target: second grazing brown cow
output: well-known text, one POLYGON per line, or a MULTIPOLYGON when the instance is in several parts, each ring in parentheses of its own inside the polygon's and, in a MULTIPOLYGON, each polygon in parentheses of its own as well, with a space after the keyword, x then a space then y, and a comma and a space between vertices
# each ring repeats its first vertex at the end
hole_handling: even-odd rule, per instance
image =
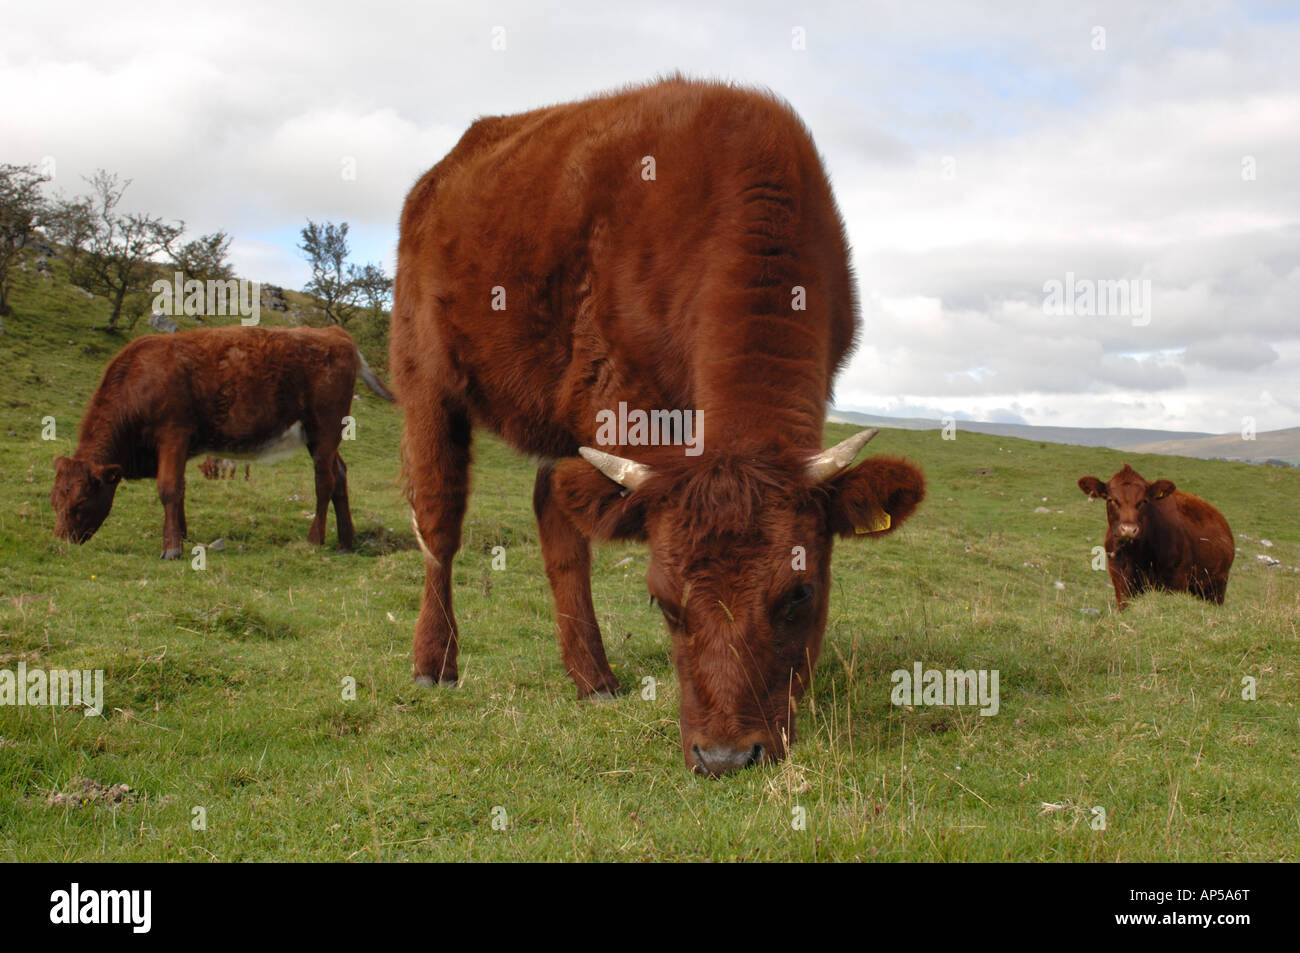
POLYGON ((403 210, 392 326, 392 369, 405 416, 404 460, 415 529, 427 560, 424 597, 414 639, 414 675, 420 684, 457 681, 458 630, 452 609, 452 561, 460 544, 473 425, 492 429, 519 450, 547 460, 537 472, 534 505, 565 665, 583 698, 607 696, 619 687, 604 650, 590 592, 591 540, 630 539, 649 541, 648 587, 668 623, 681 691, 680 738, 687 767, 716 776, 783 755, 794 735, 796 702, 811 682, 827 619, 832 540, 886 534, 911 514, 925 493, 922 474, 905 460, 878 456, 852 466, 870 431, 823 452, 822 432, 832 380, 850 353, 857 325, 855 294, 841 222, 814 143, 790 108, 769 94, 710 83, 671 80, 598 98, 475 122, 451 153, 413 188, 403 210), (647 411, 668 422, 669 446, 624 424, 647 411))
POLYGON ((1149 482, 1127 464, 1106 483, 1091 475, 1080 478, 1077 483, 1083 492, 1106 501, 1108 526, 1105 542, 1108 569, 1119 609, 1124 609, 1132 597, 1150 589, 1188 592, 1215 603, 1222 604, 1235 551, 1234 537, 1226 520, 1216 508, 1204 500, 1179 490, 1167 478, 1149 482))
POLYGON ((233 326, 145 336, 129 343, 109 363, 81 423, 78 445, 73 456, 54 459, 56 474, 51 494, 57 537, 80 544, 91 538, 108 516, 120 481, 154 477, 164 512, 162 559, 178 559, 187 530, 184 506, 186 461, 207 451, 245 459, 278 459, 305 446, 315 464, 316 514, 308 535, 310 543, 323 543, 329 503, 335 507, 340 548, 351 549, 354 534, 347 493, 346 467, 338 451, 358 372, 375 393, 391 402, 392 396, 371 371, 347 332, 338 327, 279 329, 233 326))

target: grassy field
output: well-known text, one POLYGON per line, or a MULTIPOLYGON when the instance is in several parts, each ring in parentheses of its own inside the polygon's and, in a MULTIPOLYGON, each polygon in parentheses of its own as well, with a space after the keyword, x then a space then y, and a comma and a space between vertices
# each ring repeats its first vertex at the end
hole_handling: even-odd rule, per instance
MULTIPOLYGON (((826 647, 789 761, 714 781, 686 773, 676 727, 677 692, 664 625, 645 595, 643 548, 619 545, 598 549, 593 580, 598 614, 624 694, 611 704, 580 704, 561 666, 530 505, 530 463, 487 435, 476 438, 475 486, 455 578, 462 637, 461 687, 428 692, 411 686, 410 644, 424 573, 398 487, 398 412, 361 390, 357 442, 344 445, 360 549, 349 555, 305 543, 313 481, 307 454, 231 482, 206 482, 191 464, 186 504, 193 542, 227 541, 201 571, 159 558, 162 511, 150 482, 125 485, 104 528, 82 548, 54 541, 49 500, 54 455, 71 452, 79 419, 105 362, 126 340, 96 331, 107 309, 66 287, 19 278, 0 350, 0 666, 103 669, 105 716, 54 708, 0 707, 0 858, 7 860, 965 860, 1300 860, 1300 551, 1300 471, 1058 446, 959 433, 884 431, 870 449, 908 455, 926 470, 931 492, 919 515, 890 539, 838 546, 826 647), (1215 502, 1238 534, 1240 549, 1223 608, 1180 595, 1149 594, 1120 617, 1105 573, 1091 570, 1091 550, 1104 536, 1104 511, 1074 486, 1085 472, 1107 478, 1124 462, 1215 502), (1002 707, 990 718, 971 708, 891 706, 891 670, 924 667, 999 670, 1002 707), (57 418, 57 440, 40 439, 44 416, 57 418), (1242 677, 1257 679, 1257 700, 1242 700, 1242 677), (492 547, 505 546, 506 569, 492 570, 492 547), (659 680, 655 699, 638 690, 645 675, 659 680), (344 700, 344 679, 356 679, 356 700, 344 700)), ((851 432, 831 425, 828 444, 851 432)))

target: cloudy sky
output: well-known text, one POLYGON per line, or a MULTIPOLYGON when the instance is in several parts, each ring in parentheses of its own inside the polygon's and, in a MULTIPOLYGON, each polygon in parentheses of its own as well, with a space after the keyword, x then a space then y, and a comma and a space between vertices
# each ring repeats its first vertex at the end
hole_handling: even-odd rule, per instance
POLYGON ((1253 416, 1260 431, 1300 424, 1300 9, 1274 3, 969 3, 586 2, 227 3, 212 5, 115 2, 11 4, 0 40, 0 162, 45 162, 65 194, 81 192, 82 178, 101 166, 134 180, 124 205, 185 221, 192 235, 222 228, 235 236, 233 259, 245 276, 298 288, 308 273, 294 246, 306 218, 350 222, 355 259, 393 264, 400 202, 415 179, 446 152, 473 118, 531 108, 675 71, 770 87, 788 99, 810 126, 827 163, 853 245, 864 318, 861 348, 836 387, 838 406, 896 415, 961 417, 1059 425, 1147 427, 1232 432, 1253 416), (1150 301, 1124 314, 1088 314, 1083 298, 1062 309, 1045 308, 1046 290, 1069 275, 1076 284, 1134 280, 1150 301))

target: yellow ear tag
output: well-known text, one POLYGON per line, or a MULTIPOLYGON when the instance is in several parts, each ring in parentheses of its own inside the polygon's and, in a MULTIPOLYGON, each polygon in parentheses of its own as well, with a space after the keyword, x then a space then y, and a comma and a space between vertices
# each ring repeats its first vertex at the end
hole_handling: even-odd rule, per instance
POLYGON ((882 511, 880 515, 874 518, 869 528, 855 527, 855 533, 860 535, 881 532, 890 529, 892 525, 892 518, 888 512, 882 511))

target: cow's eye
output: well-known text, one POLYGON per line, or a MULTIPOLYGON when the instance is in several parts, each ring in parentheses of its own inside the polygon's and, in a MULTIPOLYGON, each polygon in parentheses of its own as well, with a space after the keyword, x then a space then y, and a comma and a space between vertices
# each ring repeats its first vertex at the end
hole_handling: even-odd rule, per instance
POLYGON ((804 608, 810 604, 815 590, 811 584, 801 583, 790 592, 783 605, 783 613, 786 620, 791 620, 804 608))

